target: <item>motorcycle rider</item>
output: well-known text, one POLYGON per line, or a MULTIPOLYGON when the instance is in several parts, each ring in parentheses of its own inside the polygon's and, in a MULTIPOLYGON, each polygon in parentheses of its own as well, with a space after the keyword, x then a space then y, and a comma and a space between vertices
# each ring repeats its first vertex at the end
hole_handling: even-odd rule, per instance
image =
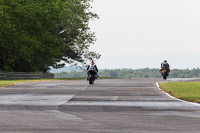
MULTIPOLYGON (((98 69, 93 60, 92 60, 90 65, 88 65, 87 70, 87 75, 88 73, 88 71, 91 70, 95 72, 96 74, 95 75, 97 76, 95 76, 97 80, 98 74, 98 69)), ((88 76, 89 76, 90 75, 88 75, 88 76)))
POLYGON ((169 74, 170 70, 170 66, 167 62, 167 60, 163 60, 165 61, 161 63, 161 67, 160 72, 162 71, 164 67, 167 69, 167 74, 169 74))

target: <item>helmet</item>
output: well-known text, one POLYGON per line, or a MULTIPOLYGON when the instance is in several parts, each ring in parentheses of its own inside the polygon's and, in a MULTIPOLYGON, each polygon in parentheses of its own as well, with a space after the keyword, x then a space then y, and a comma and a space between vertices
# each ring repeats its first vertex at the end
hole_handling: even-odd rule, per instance
POLYGON ((91 63, 94 64, 94 61, 92 59, 91 63))
POLYGON ((164 60, 164 62, 167 62, 167 60, 164 60))

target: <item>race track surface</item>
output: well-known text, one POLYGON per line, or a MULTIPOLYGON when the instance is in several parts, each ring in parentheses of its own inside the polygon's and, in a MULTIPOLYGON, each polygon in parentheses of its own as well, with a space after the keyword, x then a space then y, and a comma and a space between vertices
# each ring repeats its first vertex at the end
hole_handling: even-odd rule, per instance
POLYGON ((11 133, 145 133, 143 132, 152 133, 200 133, 200 106, 198 105, 192 104, 171 98, 164 93, 156 86, 156 82, 160 82, 163 80, 157 79, 106 79, 104 80, 97 80, 94 85, 89 85, 86 80, 58 81, 31 83, 19 84, 15 86, 0 88, 0 132, 11 133))

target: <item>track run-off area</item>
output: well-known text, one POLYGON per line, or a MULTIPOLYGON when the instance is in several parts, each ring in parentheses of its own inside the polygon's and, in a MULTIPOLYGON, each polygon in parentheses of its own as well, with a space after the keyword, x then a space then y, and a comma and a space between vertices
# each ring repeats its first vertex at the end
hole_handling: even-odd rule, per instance
POLYGON ((11 133, 45 133, 43 132, 52 133, 141 133, 145 132, 152 133, 158 132, 159 133, 200 133, 200 105, 182 101, 169 96, 166 93, 162 92, 156 84, 158 82, 164 82, 160 79, 102 79, 100 80, 96 80, 94 85, 89 85, 86 80, 75 80, 53 81, 29 83, 20 84, 13 86, 0 88, 0 132, 11 133))

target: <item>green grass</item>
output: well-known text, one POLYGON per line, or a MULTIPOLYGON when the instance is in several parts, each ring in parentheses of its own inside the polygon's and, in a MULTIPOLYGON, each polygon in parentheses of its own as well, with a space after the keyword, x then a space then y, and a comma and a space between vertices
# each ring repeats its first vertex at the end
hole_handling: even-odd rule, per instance
POLYGON ((50 81, 53 80, 59 80, 57 79, 34 79, 32 80, 0 80, 0 87, 3 87, 15 85, 21 83, 34 82, 50 81))
MULTIPOLYGON (((56 79, 39 79, 25 80, 0 80, 0 87, 3 87, 15 85, 21 83, 36 82, 49 81, 64 80, 86 80, 86 78, 58 78, 56 79)), ((101 77, 98 79, 117 79, 119 78, 105 77, 101 77)))
POLYGON ((0 87, 3 87, 15 85, 21 83, 36 82, 50 81, 65 80, 78 80, 87 79, 85 78, 64 78, 60 79, 32 79, 28 80, 30 79, 24 80, 0 80, 0 87))
POLYGON ((160 83, 160 88, 171 95, 177 98, 187 101, 200 103, 200 82, 170 82, 166 83, 160 83))

